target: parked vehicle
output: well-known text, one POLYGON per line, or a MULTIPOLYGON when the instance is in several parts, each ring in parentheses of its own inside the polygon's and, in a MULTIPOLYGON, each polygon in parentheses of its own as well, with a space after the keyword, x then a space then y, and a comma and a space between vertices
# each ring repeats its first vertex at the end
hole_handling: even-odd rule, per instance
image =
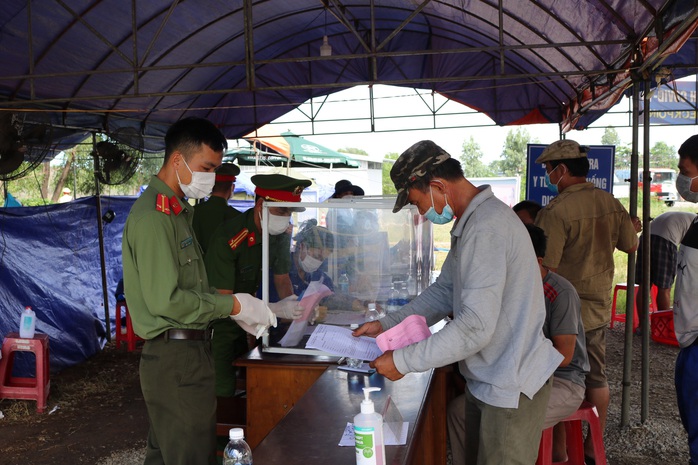
MULTIPOLYGON (((660 201, 664 201, 666 205, 670 207, 674 205, 679 199, 675 184, 677 176, 677 172, 675 170, 667 168, 650 168, 651 181, 650 188, 650 192, 657 195, 656 196, 660 201)), ((641 190, 643 186, 642 177, 642 172, 640 172, 638 186, 641 190)))

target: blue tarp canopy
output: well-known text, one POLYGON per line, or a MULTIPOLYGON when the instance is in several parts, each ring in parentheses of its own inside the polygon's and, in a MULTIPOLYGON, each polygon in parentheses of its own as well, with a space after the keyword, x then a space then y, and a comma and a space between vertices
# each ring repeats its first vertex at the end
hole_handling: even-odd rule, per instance
MULTIPOLYGON (((616 103, 631 81, 632 73, 651 72, 690 37, 696 26, 698 8, 693 0, 592 0, 568 2, 556 0, 486 1, 438 1, 378 0, 371 2, 249 0, 245 2, 148 0, 75 0, 67 3, 50 0, 3 0, 0 4, 0 109, 40 109, 51 114, 55 137, 70 143, 92 131, 112 132, 122 126, 135 127, 146 136, 146 149, 162 150, 162 136, 171 123, 184 116, 194 115, 209 118, 231 139, 238 138, 292 110, 309 99, 357 85, 386 84, 430 89, 488 115, 498 125, 558 122, 565 129, 584 128, 616 103), (332 50, 320 54, 324 36, 332 50)), ((685 65, 695 66, 695 55, 685 65)))

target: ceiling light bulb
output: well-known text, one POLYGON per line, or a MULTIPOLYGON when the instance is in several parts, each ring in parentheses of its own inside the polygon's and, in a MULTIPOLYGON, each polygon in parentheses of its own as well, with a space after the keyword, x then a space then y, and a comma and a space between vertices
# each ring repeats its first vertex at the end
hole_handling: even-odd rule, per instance
POLYGON ((320 56, 326 57, 327 56, 331 56, 332 54, 332 49, 331 44, 330 46, 328 42, 328 38, 325 34, 325 36, 323 36, 323 42, 320 48, 320 56))

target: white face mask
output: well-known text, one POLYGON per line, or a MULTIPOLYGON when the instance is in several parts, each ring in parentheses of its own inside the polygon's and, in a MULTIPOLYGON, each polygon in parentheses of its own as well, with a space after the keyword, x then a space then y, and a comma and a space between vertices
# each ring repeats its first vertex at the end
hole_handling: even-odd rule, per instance
POLYGON ((188 184, 183 184, 180 179, 177 170, 176 173, 179 186, 186 197, 193 199, 201 199, 209 195, 212 191, 215 181, 215 172, 193 172, 189 167, 184 158, 182 156, 182 160, 192 176, 191 182, 188 184))
POLYGON ((693 192, 691 189, 691 185, 694 179, 698 177, 690 178, 687 176, 679 174, 676 181, 676 186, 677 190, 682 197, 687 201, 694 203, 698 203, 698 192, 693 192))
POLYGON ((289 225, 290 220, 290 216, 285 216, 275 215, 270 213, 268 223, 268 231, 269 235, 279 235, 285 232, 289 225))
POLYGON ((301 261, 300 265, 303 270, 308 273, 312 273, 318 269, 322 264, 322 260, 317 259, 306 252, 306 256, 301 261))

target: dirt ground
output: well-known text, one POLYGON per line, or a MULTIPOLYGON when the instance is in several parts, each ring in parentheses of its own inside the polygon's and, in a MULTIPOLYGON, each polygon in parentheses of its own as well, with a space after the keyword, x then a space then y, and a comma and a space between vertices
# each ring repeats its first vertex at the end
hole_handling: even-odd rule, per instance
MULTIPOLYGON (((0 463, 5 465, 24 464, 95 464, 117 452, 144 447, 148 426, 147 416, 138 381, 138 354, 115 349, 110 343, 103 351, 84 363, 52 376, 48 412, 56 408, 51 414, 36 414, 34 402, 7 400, 0 401, 0 409, 6 417, 0 421, 0 463)), ((651 343, 649 420, 640 426, 640 339, 635 337, 633 352, 633 363, 630 400, 630 427, 619 428, 623 363, 623 326, 608 332, 608 358, 612 397, 606 440, 609 464, 618 465, 675 464, 688 463, 686 437, 679 422, 673 385, 673 368, 678 348, 651 343)))

